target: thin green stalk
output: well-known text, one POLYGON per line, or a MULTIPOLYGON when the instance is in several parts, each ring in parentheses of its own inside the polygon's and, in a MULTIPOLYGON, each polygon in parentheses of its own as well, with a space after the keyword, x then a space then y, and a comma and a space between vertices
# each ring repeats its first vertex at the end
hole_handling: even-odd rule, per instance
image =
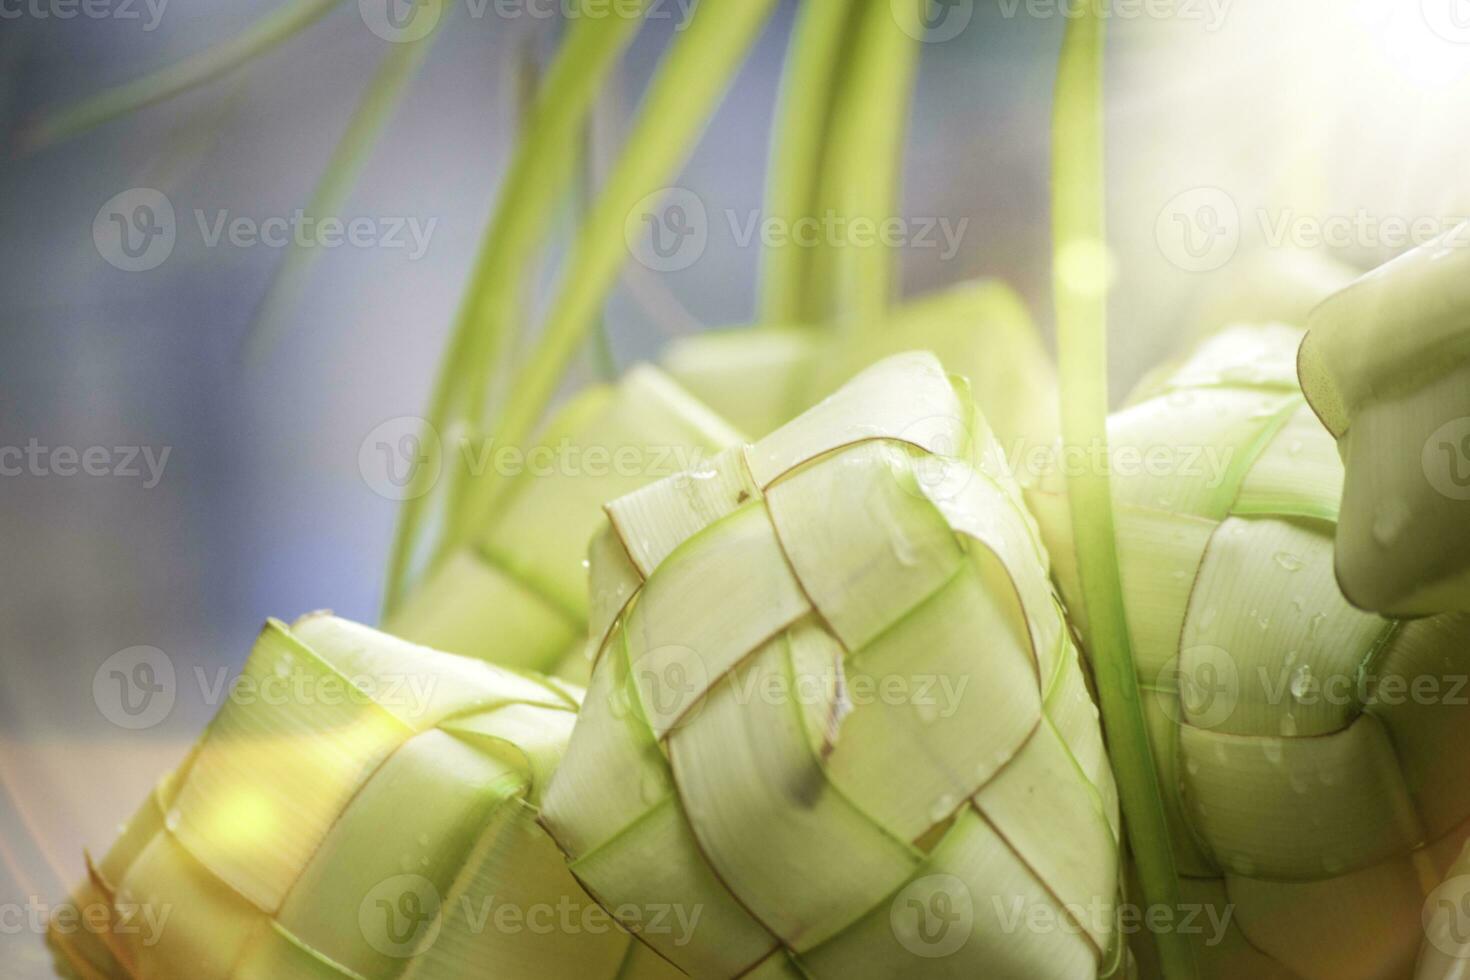
MULTIPOLYGON (((1093 661, 1108 743, 1146 907, 1180 908, 1178 873, 1141 699, 1124 604, 1109 476, 1105 468, 1090 473, 1084 469, 1068 476, 1070 505, 1093 661)), ((1072 270, 1077 254, 1101 257, 1105 236, 1103 105, 1104 25, 1090 7, 1069 23, 1061 55, 1053 123, 1054 240, 1058 269, 1072 270)), ((1071 446, 1104 448, 1099 458, 1108 459, 1107 296, 1104 276, 1058 274, 1054 271, 1061 368, 1064 440, 1071 446)), ((1197 977, 1197 967, 1189 938, 1174 930, 1154 934, 1164 975, 1174 980, 1197 977)))
MULTIPOLYGON (((487 229, 431 400, 428 420, 443 441, 478 432, 486 412, 486 394, 492 378, 504 377, 510 338, 521 324, 527 270, 551 233, 549 215, 573 178, 577 144, 593 103, 616 60, 641 25, 641 17, 583 18, 576 19, 554 60, 500 190, 495 215, 487 229)), ((402 511, 390 562, 386 598, 388 612, 401 600, 434 498, 460 499, 464 479, 457 466, 444 467, 445 493, 430 495, 426 486, 415 486, 402 511)), ((453 507, 434 550, 436 558, 467 538, 477 525, 464 517, 463 507, 453 507)), ((426 480, 438 467, 431 462, 417 471, 426 480)), ((429 439, 423 444, 440 453, 440 440, 429 439)))
MULTIPOLYGON (((427 56, 446 18, 440 18, 429 35, 413 42, 391 44, 371 82, 362 95, 307 204, 304 213, 313 218, 340 213, 367 160, 427 56)), ((257 364, 279 338, 284 316, 298 298, 309 268, 321 250, 292 243, 245 339, 246 360, 257 364)))
MULTIPOLYGON (((898 215, 903 148, 918 59, 919 41, 900 27, 888 3, 873 3, 863 7, 841 72, 817 202, 821 217, 828 210, 849 222, 860 220, 873 223, 875 230, 898 215)), ((825 241, 812 257, 806 314, 807 318, 860 324, 881 323, 894 298, 896 274, 895 251, 880 239, 859 246, 847 230, 839 241, 825 241)))
MULTIPOLYGON (((771 155, 767 200, 767 214, 794 226, 799 219, 813 216, 830 119, 837 91, 837 78, 846 38, 855 19, 847 0, 807 0, 802 4, 790 41, 783 75, 780 117, 771 155)), ((761 305, 763 321, 773 323, 798 323, 803 312, 809 250, 789 242, 782 246, 768 248, 764 255, 761 305)))
POLYGON ((339 0, 296 0, 262 18, 239 35, 133 81, 117 86, 44 116, 25 131, 21 139, 22 151, 33 151, 80 134, 117 117, 166 99, 225 75, 288 40, 314 23, 338 4, 339 0))
MULTIPOLYGON (((537 347, 519 375, 495 434, 495 445, 520 445, 531 435, 554 394, 561 375, 595 321, 626 260, 625 223, 640 201, 673 178, 751 44, 772 10, 775 0, 704 0, 685 33, 676 39, 654 78, 622 154, 576 242, 559 293, 537 347)), ((490 512, 504 484, 480 481, 471 488, 472 499, 465 518, 474 527, 490 512)))

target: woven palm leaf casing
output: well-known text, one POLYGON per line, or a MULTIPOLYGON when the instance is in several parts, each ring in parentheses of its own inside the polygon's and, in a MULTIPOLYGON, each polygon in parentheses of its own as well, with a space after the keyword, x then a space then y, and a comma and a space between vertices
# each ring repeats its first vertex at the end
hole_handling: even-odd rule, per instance
POLYGON ((272 621, 262 633, 235 692, 182 766, 145 802, 108 855, 95 864, 74 902, 82 910, 110 909, 111 928, 52 935, 60 964, 84 980, 321 980, 575 976, 668 978, 678 973, 603 917, 601 930, 585 926, 581 912, 593 909, 536 819, 536 805, 575 721, 577 690, 416 646, 326 615, 315 615, 288 627, 272 621), (158 930, 138 927, 162 919, 158 930))
POLYGON ((905 354, 875 365, 811 411, 762 441, 717 455, 707 470, 655 484, 609 505, 609 525, 593 544, 594 629, 601 651, 572 743, 545 800, 542 820, 564 849, 578 878, 609 910, 661 901, 700 911, 701 925, 685 943, 646 933, 642 938, 692 975, 703 977, 1092 976, 1116 969, 1123 954, 1114 923, 1119 861, 1117 800, 1087 683, 1047 574, 1044 551, 992 435, 960 385, 929 354, 905 354))
POLYGON ((1404 255, 1328 298, 1313 314, 1299 360, 1300 377, 1309 402, 1337 440, 1348 470, 1336 551, 1338 576, 1346 593, 1359 606, 1391 615, 1423 615, 1470 608, 1470 247, 1470 223, 1436 241, 1404 255))
MULTIPOLYGON (((578 395, 550 421, 537 446, 511 460, 523 471, 508 476, 514 482, 477 541, 451 555, 420 584, 384 625, 389 632, 432 647, 508 666, 555 674, 584 683, 590 666, 585 656, 587 625, 586 544, 601 520, 601 504, 659 478, 673 474, 740 440, 739 434, 658 370, 640 366, 615 386, 596 385, 578 395)), ((474 447, 485 454, 476 464, 493 467, 499 447, 474 447)))
MULTIPOLYGON (((1303 332, 1277 325, 1231 328, 1212 339, 1110 420, 1111 462, 1123 584, 1134 650, 1186 895, 1231 921, 1222 942, 1202 942, 1202 961, 1209 976, 1391 977, 1408 975, 1421 937, 1420 908, 1465 838, 1470 811, 1470 777, 1454 749, 1470 738, 1470 712, 1464 680, 1470 668, 1470 618, 1458 616, 1399 623, 1360 612, 1347 604, 1333 576, 1333 534, 1344 473, 1331 437, 1321 426, 1295 383, 1295 354, 1303 332)), ((1028 497, 1043 528, 1071 609, 1081 614, 1064 497, 1046 485, 1028 497)))

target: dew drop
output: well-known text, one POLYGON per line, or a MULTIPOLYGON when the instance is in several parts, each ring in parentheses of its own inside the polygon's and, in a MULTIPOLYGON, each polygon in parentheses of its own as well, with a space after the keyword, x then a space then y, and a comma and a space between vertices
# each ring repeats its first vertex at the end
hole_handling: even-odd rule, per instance
POLYGON ((1287 571, 1293 573, 1301 571, 1305 567, 1305 563, 1300 557, 1285 551, 1281 551, 1276 553, 1273 559, 1278 566, 1287 571))
POLYGON ((171 833, 177 833, 181 825, 181 813, 176 807, 167 813, 165 820, 165 827, 171 833))
POLYGON ((1194 776, 1199 774, 1200 768, 1199 763, 1193 759, 1189 759, 1186 764, 1186 769, 1189 775, 1194 776))
POLYGON ((1386 498, 1380 502, 1376 509, 1372 529, 1373 537, 1382 548, 1390 548, 1397 543, 1410 519, 1410 508, 1401 498, 1386 498))
POLYGON ((1297 723, 1294 716, 1288 714, 1283 717, 1281 721, 1281 734, 1285 737, 1293 737, 1297 735, 1298 729, 1297 723))
POLYGON ((931 823, 937 824, 949 817, 956 807, 956 802, 954 797, 948 794, 943 794, 935 800, 929 811, 929 816, 931 823))
POLYGON ((1290 683, 1290 692, 1294 700, 1299 701, 1306 697, 1311 688, 1312 678, 1310 665, 1303 664, 1294 671, 1290 683))
POLYGON ((1299 457, 1304 448, 1303 443, 1299 440, 1292 442, 1288 448, 1288 455, 1293 458, 1299 457))
POLYGON ((1268 738, 1262 742, 1262 751, 1266 760, 1273 765, 1279 766, 1283 758, 1283 749, 1280 740, 1275 738, 1268 738))
POLYGON ((1328 621, 1328 616, 1324 613, 1316 613, 1310 622, 1308 634, 1308 639, 1315 640, 1318 636, 1322 628, 1328 621))

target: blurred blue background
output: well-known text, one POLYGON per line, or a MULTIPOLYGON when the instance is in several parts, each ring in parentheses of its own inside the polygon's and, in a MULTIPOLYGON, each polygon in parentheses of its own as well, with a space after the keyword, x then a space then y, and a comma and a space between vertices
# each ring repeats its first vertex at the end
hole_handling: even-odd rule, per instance
MULTIPOLYGON (((546 54, 560 26, 552 19, 456 16, 434 48, 340 215, 434 221, 426 252, 348 246, 320 253, 279 339, 261 363, 246 366, 239 349, 283 252, 205 242, 195 212, 265 219, 303 207, 363 87, 388 49, 346 2, 309 30, 235 74, 62 143, 0 163, 0 447, 145 448, 167 463, 154 487, 141 460, 139 476, 0 475, 0 907, 56 900, 82 869, 81 846, 104 849, 115 828, 208 721, 207 684, 239 667, 262 620, 324 608, 368 622, 375 619, 397 505, 373 493, 358 471, 359 446, 381 421, 424 411, 436 364, 513 142, 517 68, 546 54), (136 645, 164 650, 179 670, 177 702, 160 724, 139 733, 116 728, 97 708, 92 685, 107 658, 136 645), (162 191, 177 213, 178 241, 167 261, 145 273, 116 269, 94 244, 93 219, 113 196, 139 186, 162 191)), ((1250 254, 1302 252, 1367 269, 1402 249, 1397 224, 1445 227, 1470 211, 1462 165, 1470 18, 1454 19, 1456 0, 1351 3, 1343 0, 1181 0, 1150 7, 1119 0, 1110 46, 1109 167, 1115 387, 1121 391, 1176 347, 1204 296, 1249 286, 1250 254), (1202 197, 1234 211, 1236 246, 1202 261, 1169 237, 1170 208, 1202 197)), ((915 247, 902 254, 903 289, 912 296, 975 276, 1001 276, 1024 294, 1050 339, 1047 135, 1055 57, 1065 22, 1054 2, 980 0, 957 38, 925 46, 908 142, 903 212, 968 224, 955 255, 915 247)), ((35 114, 137 76, 231 35, 280 3, 251 0, 173 0, 149 30, 150 15, 58 18, 55 0, 0 5, 0 133, 14 133, 35 114)), ((606 310, 618 364, 654 357, 670 336, 752 317, 760 256, 716 221, 703 259, 675 274, 632 269, 606 310)), ((716 214, 760 208, 770 126, 794 3, 783 4, 679 180, 716 214)), ((597 114, 597 157, 609 160, 675 22, 662 19, 642 32, 597 114)), ((0 978, 50 975, 35 932, 0 930, 0 978)))

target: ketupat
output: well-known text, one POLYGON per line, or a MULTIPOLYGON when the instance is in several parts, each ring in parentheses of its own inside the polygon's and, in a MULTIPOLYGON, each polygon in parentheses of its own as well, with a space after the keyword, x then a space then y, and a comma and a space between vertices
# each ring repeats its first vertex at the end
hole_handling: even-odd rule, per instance
POLYGON ((1345 593, 1360 607, 1394 615, 1424 615, 1451 610, 1470 610, 1470 250, 1470 223, 1374 271, 1326 300, 1313 314, 1299 360, 1300 379, 1310 404, 1337 440, 1348 471, 1337 540, 1337 572, 1345 593))
MULTIPOLYGON (((1350 608, 1332 576, 1332 538, 1343 474, 1331 437, 1320 425, 1297 388, 1294 369, 1301 329, 1279 325, 1228 328, 1110 420, 1111 460, 1067 459, 1067 465, 1111 465, 1127 611, 1186 899, 1231 917, 1232 928, 1222 944, 1201 946, 1199 960, 1206 976, 1406 977, 1422 938, 1420 909, 1470 831, 1470 781, 1450 749, 1470 738, 1470 719, 1461 688, 1470 664, 1470 616, 1448 616, 1400 624, 1350 608)), ((1049 479, 1028 496, 1047 538, 1071 612, 1083 627, 1065 501, 1049 479)))
POLYGON ((1120 857, 1116 795, 1086 679, 1046 571, 1045 554, 995 439, 967 394, 929 354, 907 354, 876 365, 794 422, 753 445, 721 454, 703 471, 661 482, 609 505, 610 522, 593 546, 594 623, 602 650, 567 754, 543 802, 542 821, 570 856, 572 871, 608 909, 657 901, 703 910, 703 926, 686 944, 645 936, 658 951, 696 977, 1091 976, 1124 970, 1128 952, 1115 922, 1120 857))
POLYGON ((410 978, 507 977, 672 978, 679 974, 599 913, 568 872, 557 849, 536 822, 536 807, 573 725, 578 690, 417 646, 320 613, 291 625, 267 624, 243 673, 244 680, 177 773, 161 783, 74 900, 81 911, 108 909, 114 925, 100 932, 78 930, 50 937, 64 968, 83 979, 164 980, 410 978))
POLYGON ((480 533, 430 572, 383 624, 386 631, 424 645, 521 669, 537 670, 584 683, 591 667, 585 655, 587 631, 586 546, 602 517, 601 504, 654 480, 696 466, 722 448, 739 443, 740 435, 655 368, 637 367, 615 386, 595 385, 577 396, 548 423, 537 445, 513 458, 516 474, 496 473, 498 446, 485 445, 444 453, 450 464, 488 468, 477 479, 505 479, 510 485, 480 533), (462 458, 475 452, 484 455, 473 461, 462 458))
POLYGON ((1006 452, 1014 456, 1053 444, 1058 433, 1055 367, 1020 296, 1000 281, 984 280, 957 286, 910 302, 893 310, 882 322, 862 325, 851 332, 827 325, 773 326, 719 330, 675 341, 665 356, 663 365, 678 382, 737 427, 750 434, 772 431, 832 392, 880 358, 914 348, 935 352, 947 368, 970 379, 974 396, 1006 452))

